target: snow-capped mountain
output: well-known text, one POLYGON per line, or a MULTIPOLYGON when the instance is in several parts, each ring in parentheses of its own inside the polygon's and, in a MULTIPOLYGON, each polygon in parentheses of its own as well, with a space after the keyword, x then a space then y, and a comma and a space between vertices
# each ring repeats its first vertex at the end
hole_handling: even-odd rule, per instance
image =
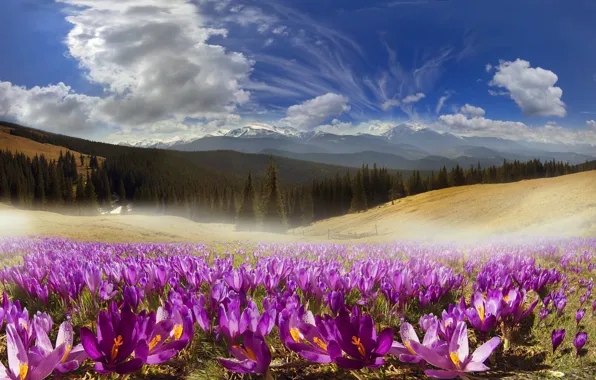
POLYGON ((222 135, 226 137, 243 138, 260 138, 264 137, 277 138, 301 138, 302 135, 300 131, 289 127, 276 127, 262 123, 252 123, 243 127, 232 130, 222 135))

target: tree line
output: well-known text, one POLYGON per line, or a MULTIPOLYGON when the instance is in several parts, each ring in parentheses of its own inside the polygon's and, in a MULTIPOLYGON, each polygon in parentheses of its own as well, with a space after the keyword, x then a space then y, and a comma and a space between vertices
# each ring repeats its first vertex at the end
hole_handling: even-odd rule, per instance
POLYGON ((167 162, 167 156, 162 156, 157 151, 152 159, 146 154, 128 153, 101 160, 94 156, 75 156, 72 152, 61 153, 57 160, 49 160, 42 155, 31 158, 23 154, 0 150, 0 201, 22 208, 57 211, 82 215, 96 214, 100 209, 108 211, 117 205, 128 211, 128 205, 136 213, 178 215, 195 221, 206 222, 236 223, 238 229, 276 231, 308 225, 314 221, 365 210, 403 197, 449 187, 485 183, 503 183, 527 179, 551 177, 596 169, 596 160, 575 166, 562 162, 533 160, 526 162, 504 161, 502 165, 483 168, 479 165, 464 169, 457 165, 449 170, 445 167, 427 176, 416 170, 408 178, 384 168, 365 165, 358 169, 337 173, 331 177, 313 181, 307 185, 291 185, 281 189, 275 163, 272 157, 263 177, 257 178, 249 172, 242 187, 237 180, 208 171, 202 172, 196 168, 181 168, 167 162))

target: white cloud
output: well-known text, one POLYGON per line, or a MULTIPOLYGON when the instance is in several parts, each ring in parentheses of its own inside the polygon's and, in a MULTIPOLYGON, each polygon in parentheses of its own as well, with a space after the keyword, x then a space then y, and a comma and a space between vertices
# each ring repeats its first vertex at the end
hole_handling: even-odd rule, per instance
POLYGON ((521 122, 513 121, 507 121, 487 119, 483 117, 468 117, 460 113, 456 114, 443 115, 438 118, 444 125, 449 132, 464 136, 474 136, 495 137, 516 140, 521 140, 551 143, 578 144, 589 144, 596 145, 596 128, 573 129, 547 123, 543 126, 529 126, 521 122))
POLYGON ((486 72, 488 73, 492 71, 493 67, 491 64, 486 64, 485 69, 486 72))
POLYGON ((460 112, 461 114, 468 115, 474 117, 480 117, 485 115, 485 110, 479 107, 473 106, 469 104, 465 104, 465 105, 461 107, 460 112))
POLYGON ((400 105, 400 101, 396 99, 389 99, 382 104, 381 107, 384 111, 386 111, 392 108, 400 105))
POLYGON ((591 128, 595 130, 596 130, 596 121, 594 120, 590 120, 586 121, 586 124, 591 128))
POLYGON ((402 98, 402 103, 407 104, 411 103, 415 103, 419 101, 425 97, 425 94, 423 93, 416 93, 415 95, 411 95, 407 96, 403 99, 402 98))
POLYGON ((495 74, 489 85, 498 87, 505 88, 510 96, 525 114, 529 116, 557 116, 562 117, 566 115, 565 105, 561 99, 563 93, 561 88, 554 86, 558 80, 558 76, 553 72, 539 67, 535 68, 530 67, 530 62, 519 59, 513 62, 507 61, 501 61, 497 67, 495 74))
POLYGON ((93 110, 100 102, 99 98, 73 93, 70 87, 63 83, 41 87, 37 86, 29 89, 24 87, 16 86, 9 82, 0 82, 0 115, 11 117, 26 125, 33 126, 43 126, 47 131, 76 133, 80 132, 89 132, 96 124, 90 119, 93 110))
POLYGON ((451 96, 452 94, 451 92, 447 91, 444 95, 440 97, 436 107, 435 109, 435 113, 438 114, 439 114, 445 103, 451 96))
POLYGON ((350 106, 348 105, 349 99, 342 95, 331 93, 327 93, 299 104, 291 106, 287 109, 287 116, 281 122, 294 128, 306 130, 315 128, 330 117, 339 115, 350 110, 350 106))
POLYGON ((238 106, 247 102, 250 94, 241 87, 249 75, 253 63, 240 53, 228 52, 221 46, 209 44, 207 40, 214 35, 226 35, 226 30, 205 28, 196 6, 182 0, 164 2, 156 0, 140 0, 133 3, 114 0, 95 1, 87 0, 60 0, 66 4, 77 6, 66 19, 73 25, 66 40, 70 55, 79 61, 89 80, 104 87, 108 94, 97 110, 101 119, 116 125, 150 125, 158 121, 171 119, 182 120, 186 117, 201 118, 224 117, 238 106))

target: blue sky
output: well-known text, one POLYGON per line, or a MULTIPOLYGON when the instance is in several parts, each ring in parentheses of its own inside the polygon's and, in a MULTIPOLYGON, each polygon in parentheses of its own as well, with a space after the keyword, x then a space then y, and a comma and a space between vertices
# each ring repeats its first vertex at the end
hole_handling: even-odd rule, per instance
POLYGON ((460 134, 570 143, 596 143, 596 50, 592 47, 596 37, 594 1, 510 1, 490 2, 469 0, 297 1, 183 0, 59 0, 3 0, 0 5, 0 44, 5 59, 0 60, 0 117, 47 130, 108 141, 188 138, 230 129, 256 121, 305 130, 319 129, 339 133, 378 133, 400 123, 460 134))

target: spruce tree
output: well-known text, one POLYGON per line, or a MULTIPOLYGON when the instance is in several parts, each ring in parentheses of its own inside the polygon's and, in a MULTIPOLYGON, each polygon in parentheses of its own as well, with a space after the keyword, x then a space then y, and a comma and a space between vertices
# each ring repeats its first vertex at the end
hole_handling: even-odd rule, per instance
POLYGON ((354 182, 352 194, 352 198, 350 210, 352 212, 357 212, 364 211, 368 209, 367 204, 367 199, 363 180, 363 176, 362 172, 365 170, 357 170, 356 177, 354 182))
POLYGON ((78 176, 77 181, 75 195, 75 201, 78 208, 80 214, 85 205, 85 188, 83 178, 82 176, 78 176))
POLYGON ((271 157, 270 162, 268 168, 267 167, 263 213, 263 220, 265 229, 270 231, 281 232, 287 230, 286 218, 280 189, 279 189, 277 168, 271 157))
POLYGON ((243 192, 242 199, 238 212, 237 219, 237 229, 249 229, 256 225, 256 213, 255 190, 253 185, 251 172, 249 171, 245 184, 243 192))
POLYGON ((91 213, 95 213, 98 205, 97 200, 97 195, 95 191, 95 187, 88 173, 87 175, 85 187, 85 201, 86 209, 91 213))

